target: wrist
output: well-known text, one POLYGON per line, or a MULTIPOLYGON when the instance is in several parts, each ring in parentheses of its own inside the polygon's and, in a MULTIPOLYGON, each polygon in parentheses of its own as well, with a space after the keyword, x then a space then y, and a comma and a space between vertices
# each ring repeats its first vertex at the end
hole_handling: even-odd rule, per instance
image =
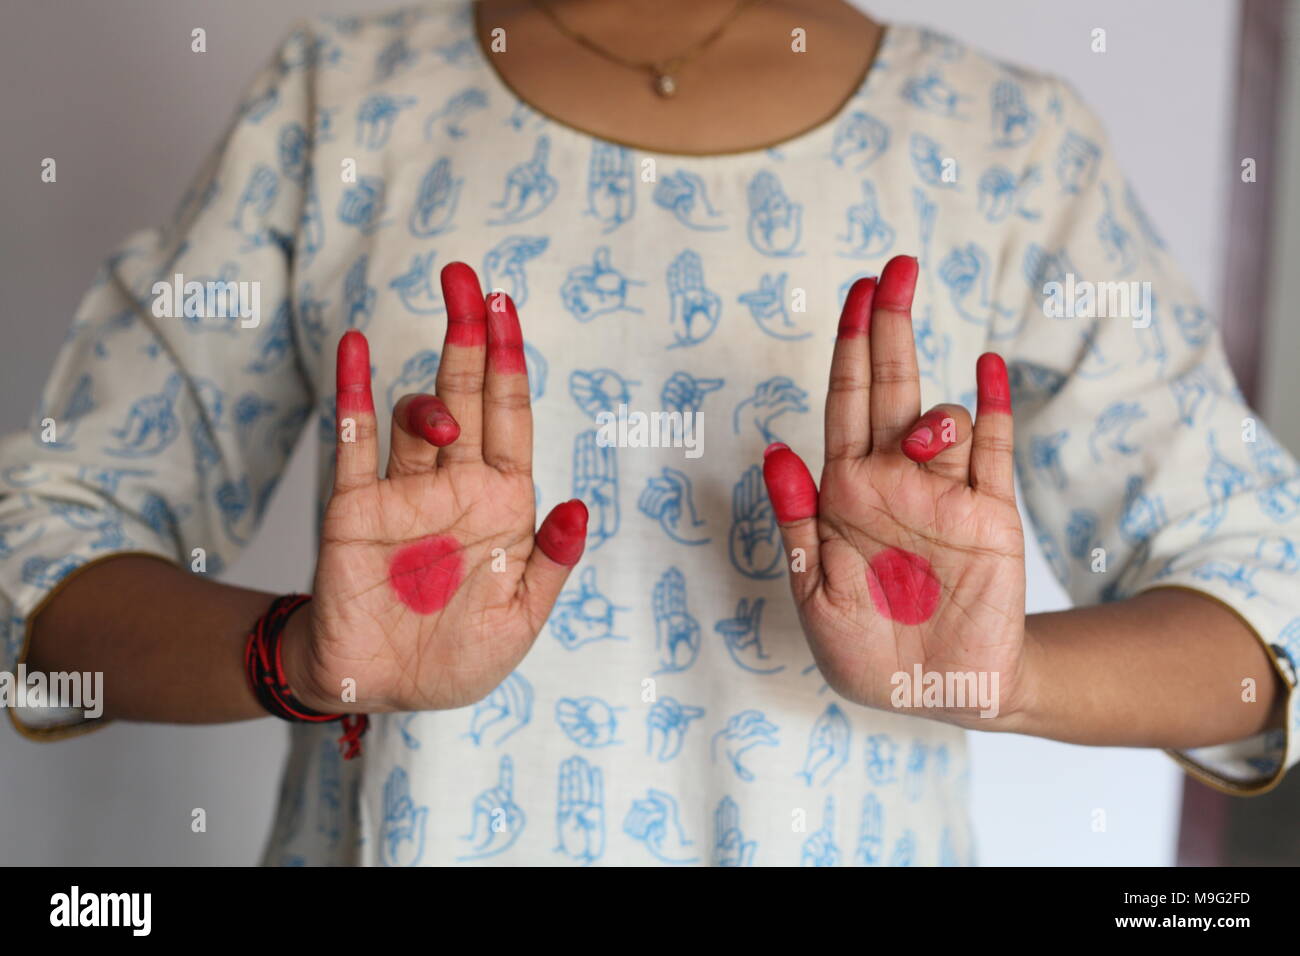
POLYGON ((292 694, 301 704, 313 710, 326 714, 339 713, 342 709, 338 695, 330 695, 319 685, 318 676, 320 670, 315 659, 312 626, 312 609, 310 603, 301 608, 290 617, 280 638, 280 653, 285 679, 292 694))
POLYGON ((988 729, 1001 732, 1040 736, 1043 719, 1041 704, 1046 669, 1047 645, 1042 641, 1031 616, 1026 616, 1020 654, 1013 674, 1006 675, 1008 692, 1005 697, 1003 711, 988 729))
POLYGON ((1020 645, 1020 653, 1011 665, 993 675, 996 680, 992 709, 967 708, 948 712, 947 719, 963 729, 995 733, 1012 733, 1026 735, 1041 735, 1042 717, 1039 703, 1042 685, 1044 646, 1031 629, 1027 617, 1020 645))

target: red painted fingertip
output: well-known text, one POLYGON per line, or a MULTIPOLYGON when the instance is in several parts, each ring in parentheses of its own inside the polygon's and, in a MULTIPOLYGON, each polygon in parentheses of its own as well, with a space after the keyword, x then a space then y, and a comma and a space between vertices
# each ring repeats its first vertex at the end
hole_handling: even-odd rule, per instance
POLYGON ((448 263, 441 271, 440 278, 448 319, 446 342, 450 345, 473 347, 485 345, 486 339, 486 321, 483 295, 478 278, 473 269, 462 261, 448 263))
POLYGON ((340 415, 374 411, 370 385, 370 357, 368 343, 365 337, 359 330, 353 329, 344 334, 338 343, 336 369, 336 411, 340 415))
POLYGON ((779 522, 788 523, 815 517, 818 511, 818 492, 814 481, 807 467, 797 454, 781 443, 774 443, 764 452, 763 475, 768 494, 779 522))
POLYGON ((420 395, 410 402, 406 411, 406 425, 409 432, 420 436, 437 447, 442 447, 452 444, 460 435, 460 426, 441 399, 432 395, 420 395))
POLYGON ((976 371, 978 404, 977 415, 992 412, 1011 413, 1011 396, 1007 369, 1003 358, 996 353, 989 352, 981 355, 977 361, 976 371))
POLYGON ((902 440, 901 449, 904 455, 915 462, 922 463, 929 462, 945 449, 951 446, 956 440, 955 424, 943 410, 936 410, 922 416, 909 434, 902 440))
POLYGON ((868 333, 872 306, 877 286, 877 280, 874 276, 855 281, 848 293, 842 310, 837 335, 844 338, 868 333))
POLYGON ((501 373, 526 373, 526 364, 521 327, 515 306, 509 295, 503 292, 492 292, 484 299, 487 315, 488 363, 492 370, 501 373))
POLYGON ((875 292, 874 303, 877 307, 906 311, 910 311, 919 270, 919 264, 916 258, 906 255, 893 257, 883 269, 875 292))
POLYGON ((544 520, 536 535, 537 546, 549 558, 559 564, 571 567, 578 563, 584 551, 588 524, 588 511, 581 499, 571 499, 555 507, 544 520))

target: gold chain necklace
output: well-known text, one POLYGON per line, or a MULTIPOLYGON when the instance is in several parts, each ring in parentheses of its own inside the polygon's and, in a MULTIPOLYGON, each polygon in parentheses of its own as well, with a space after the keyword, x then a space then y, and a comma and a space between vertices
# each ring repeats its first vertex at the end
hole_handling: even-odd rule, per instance
POLYGON ((567 26, 551 8, 548 0, 533 0, 534 5, 549 19, 563 35, 606 60, 627 68, 650 73, 653 88, 661 97, 672 97, 678 89, 677 73, 686 63, 695 58, 717 40, 747 8, 756 4, 761 0, 738 0, 732 10, 712 32, 679 54, 659 61, 639 61, 620 56, 567 26))

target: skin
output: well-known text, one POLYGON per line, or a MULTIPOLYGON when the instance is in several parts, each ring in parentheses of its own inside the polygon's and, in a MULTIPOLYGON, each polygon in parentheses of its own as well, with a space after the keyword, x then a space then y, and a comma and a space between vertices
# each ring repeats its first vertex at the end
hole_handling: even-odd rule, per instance
POLYGON ((794 601, 820 670, 837 693, 865 705, 888 709, 896 672, 998 672, 1000 715, 981 719, 974 708, 917 711, 970 728, 1008 730, 1082 743, 1185 747, 1240 738, 1276 720, 1277 679, 1258 641, 1236 615, 1215 602, 1184 590, 1155 590, 1112 605, 1025 617, 1024 538, 1014 496, 1013 421, 1005 362, 992 352, 976 361, 977 415, 974 423, 962 406, 941 405, 921 414, 919 377, 910 313, 917 276, 917 260, 902 255, 888 262, 878 280, 859 280, 846 298, 832 361, 825 415, 826 456, 819 489, 804 463, 785 445, 772 445, 765 456, 764 476, 788 553, 801 549, 804 570, 789 575, 794 601), (1254 676, 1262 695, 1253 705, 1240 701, 1241 679, 1254 676), (922 454, 913 440, 921 429, 932 430, 922 454))
MULTIPOLYGON (((889 708, 890 675, 918 663, 926 670, 997 670, 1001 677, 1000 715, 989 721, 969 711, 926 711, 922 715, 984 730, 1003 730, 1086 744, 1184 748, 1233 741, 1280 723, 1280 681, 1254 633, 1230 609, 1191 591, 1160 588, 1112 605, 1025 616, 1023 540, 1011 476, 1012 411, 1000 358, 979 358, 977 420, 959 406, 938 406, 922 416, 909 310, 917 269, 904 257, 852 289, 841 316, 826 408, 826 456, 818 484, 793 450, 769 448, 763 470, 787 548, 803 547, 808 564, 790 580, 804 630, 826 680, 851 701, 889 708), (1256 702, 1241 702, 1241 681, 1250 676, 1259 684, 1256 702), (937 602, 926 596, 930 575, 937 583, 937 602)), ((340 418, 354 418, 357 442, 341 444, 310 604, 291 618, 282 645, 289 682, 304 704, 322 711, 414 710, 464 706, 488 694, 525 655, 583 547, 587 516, 580 501, 562 504, 536 529, 531 482, 531 419, 517 315, 506 297, 485 300, 470 267, 455 263, 442 274, 449 321, 435 396, 406 396, 392 413, 392 452, 381 480, 364 339, 352 332, 340 344, 340 418), (359 701, 341 705, 337 691, 343 676, 357 679, 359 701), (493 547, 508 556, 505 573, 489 569, 493 547), (452 589, 421 578, 421 574, 456 580, 452 589), (405 597, 393 578, 416 580, 405 597), (447 574, 447 554, 456 554, 458 574, 447 574)), ((574 46, 525 1, 488 0, 478 14, 480 35, 504 25, 510 50, 494 59, 503 77, 531 104, 572 126, 660 152, 702 153, 755 149, 808 130, 831 116, 859 83, 881 28, 839 0, 769 0, 744 13, 710 52, 681 71, 679 96, 665 102, 650 92, 647 79, 574 46), (773 55, 773 36, 785 52, 793 26, 808 30, 809 52, 798 57, 773 55)), ((216 722, 265 716, 243 680, 243 636, 273 595, 205 580, 154 558, 123 554, 76 572, 35 619, 27 663, 35 669, 104 671, 107 717, 169 722, 216 722)), ((713 28, 731 8, 730 0, 567 0, 554 5, 571 27, 639 60, 667 56, 713 28)))

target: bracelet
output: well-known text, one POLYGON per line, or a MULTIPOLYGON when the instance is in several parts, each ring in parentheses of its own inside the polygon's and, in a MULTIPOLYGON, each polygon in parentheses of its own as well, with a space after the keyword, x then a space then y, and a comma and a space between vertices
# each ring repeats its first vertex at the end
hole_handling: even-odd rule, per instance
POLYGON ((290 722, 320 723, 341 721, 344 731, 338 742, 344 759, 351 759, 361 753, 360 739, 368 727, 368 716, 364 714, 326 714, 307 707, 298 700, 289 687, 285 676, 281 652, 281 637, 289 617, 311 599, 309 595, 290 594, 276 598, 265 613, 254 624, 248 636, 245 652, 245 670, 252 690, 259 703, 272 715, 290 722))

